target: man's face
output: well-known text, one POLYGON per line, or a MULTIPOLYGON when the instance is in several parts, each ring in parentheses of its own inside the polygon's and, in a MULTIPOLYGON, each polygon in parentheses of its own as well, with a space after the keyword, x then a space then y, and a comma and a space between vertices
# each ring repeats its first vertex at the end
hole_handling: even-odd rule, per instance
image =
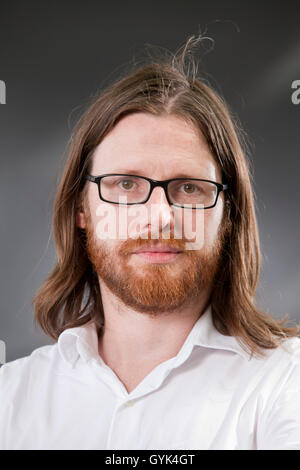
MULTIPOLYGON (((163 188, 155 187, 150 198, 144 205, 145 211, 138 220, 141 236, 130 233, 130 223, 127 230, 126 239, 119 237, 119 227, 117 231, 117 238, 101 239, 97 234, 97 225, 100 220, 99 209, 112 209, 116 217, 106 215, 105 221, 109 224, 115 224, 116 220, 125 220, 129 210, 137 206, 123 206, 104 202, 99 199, 97 184, 88 183, 88 188, 84 208, 77 216, 77 225, 86 230, 87 244, 87 253, 98 275, 100 283, 104 282, 111 292, 127 306, 137 311, 154 315, 163 312, 171 312, 183 307, 209 289, 218 266, 223 240, 223 231, 222 221, 224 201, 221 192, 216 206, 210 209, 194 210, 177 208, 168 204, 163 188), (178 220, 187 221, 194 230, 196 214, 201 214, 203 241, 201 248, 186 250, 184 226, 182 228, 182 238, 177 237, 178 220), (133 252, 138 249, 159 244, 182 250, 177 254, 160 260, 154 255, 148 257, 133 252), (181 214, 187 210, 186 217, 181 214), (153 233, 159 234, 155 239, 153 233), (167 239, 165 233, 169 234, 167 239)), ((158 180, 162 180, 185 176, 221 182, 221 174, 204 137, 193 126, 174 116, 156 116, 145 113, 136 113, 124 117, 103 140, 95 150, 92 167, 90 173, 94 176, 110 173, 127 174, 136 174, 158 180)))

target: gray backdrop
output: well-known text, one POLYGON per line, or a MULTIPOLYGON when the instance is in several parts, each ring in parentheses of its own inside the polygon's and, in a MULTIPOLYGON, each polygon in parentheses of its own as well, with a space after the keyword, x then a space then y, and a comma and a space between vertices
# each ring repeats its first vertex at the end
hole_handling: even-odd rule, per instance
POLYGON ((73 2, 5 1, 0 3, 0 79, 6 83, 6 104, 0 106, 0 144, 1 166, 0 180, 1 262, 0 293, 1 297, 0 338, 6 342, 6 362, 30 354, 35 348, 54 342, 33 326, 32 297, 54 265, 56 257, 51 229, 51 222, 56 185, 63 163, 63 153, 72 128, 90 96, 114 79, 131 60, 142 56, 145 44, 163 47, 175 52, 189 36, 207 28, 206 35, 214 39, 214 48, 209 40, 199 55, 199 69, 224 96, 248 133, 251 146, 261 243, 264 257, 258 299, 267 311, 278 318, 288 313, 292 321, 300 320, 299 295, 300 284, 299 235, 299 142, 300 105, 292 104, 292 82, 300 79, 300 53, 299 2, 221 1, 178 0, 140 1, 97 1, 73 2))

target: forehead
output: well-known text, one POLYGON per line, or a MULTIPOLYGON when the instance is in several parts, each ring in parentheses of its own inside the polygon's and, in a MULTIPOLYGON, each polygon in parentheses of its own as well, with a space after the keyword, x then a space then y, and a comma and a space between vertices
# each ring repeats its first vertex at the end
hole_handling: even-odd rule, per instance
POLYGON ((156 116, 146 113, 135 113, 122 118, 118 123, 95 149, 92 168, 93 175, 98 175, 112 172, 130 173, 130 171, 138 172, 142 175, 160 179, 168 179, 182 174, 193 177, 220 178, 220 171, 212 153, 203 135, 197 127, 176 116, 156 116))

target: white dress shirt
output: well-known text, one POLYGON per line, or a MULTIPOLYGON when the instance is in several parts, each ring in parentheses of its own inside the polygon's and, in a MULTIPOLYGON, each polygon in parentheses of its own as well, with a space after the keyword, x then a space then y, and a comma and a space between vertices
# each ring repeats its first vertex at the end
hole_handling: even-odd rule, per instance
POLYGON ((0 449, 89 449, 130 450, 147 449, 151 450, 172 449, 184 450, 211 449, 300 449, 300 339, 296 338, 286 340, 283 347, 266 351, 268 355, 263 359, 252 358, 243 350, 234 337, 222 335, 213 327, 210 306, 194 325, 178 354, 154 368, 130 394, 115 374, 104 362, 98 353, 98 340, 95 326, 91 321, 82 327, 65 330, 54 345, 43 346, 33 351, 31 355, 7 363, 0 368, 0 449))

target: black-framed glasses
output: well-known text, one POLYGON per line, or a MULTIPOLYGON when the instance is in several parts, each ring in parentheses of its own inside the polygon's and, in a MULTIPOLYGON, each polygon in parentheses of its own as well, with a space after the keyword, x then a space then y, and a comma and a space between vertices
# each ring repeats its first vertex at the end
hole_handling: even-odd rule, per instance
POLYGON ((100 199, 105 202, 122 205, 129 205, 146 203, 149 199, 153 190, 158 185, 164 189, 167 200, 170 205, 185 208, 188 203, 188 208, 195 209, 206 209, 214 207, 216 205, 220 192, 224 191, 228 189, 228 185, 209 180, 193 178, 178 178, 160 181, 140 176, 128 174, 119 174, 114 173, 97 176, 93 176, 89 174, 84 175, 86 179, 97 184, 100 199), (125 196, 127 202, 118 202, 125 196))

